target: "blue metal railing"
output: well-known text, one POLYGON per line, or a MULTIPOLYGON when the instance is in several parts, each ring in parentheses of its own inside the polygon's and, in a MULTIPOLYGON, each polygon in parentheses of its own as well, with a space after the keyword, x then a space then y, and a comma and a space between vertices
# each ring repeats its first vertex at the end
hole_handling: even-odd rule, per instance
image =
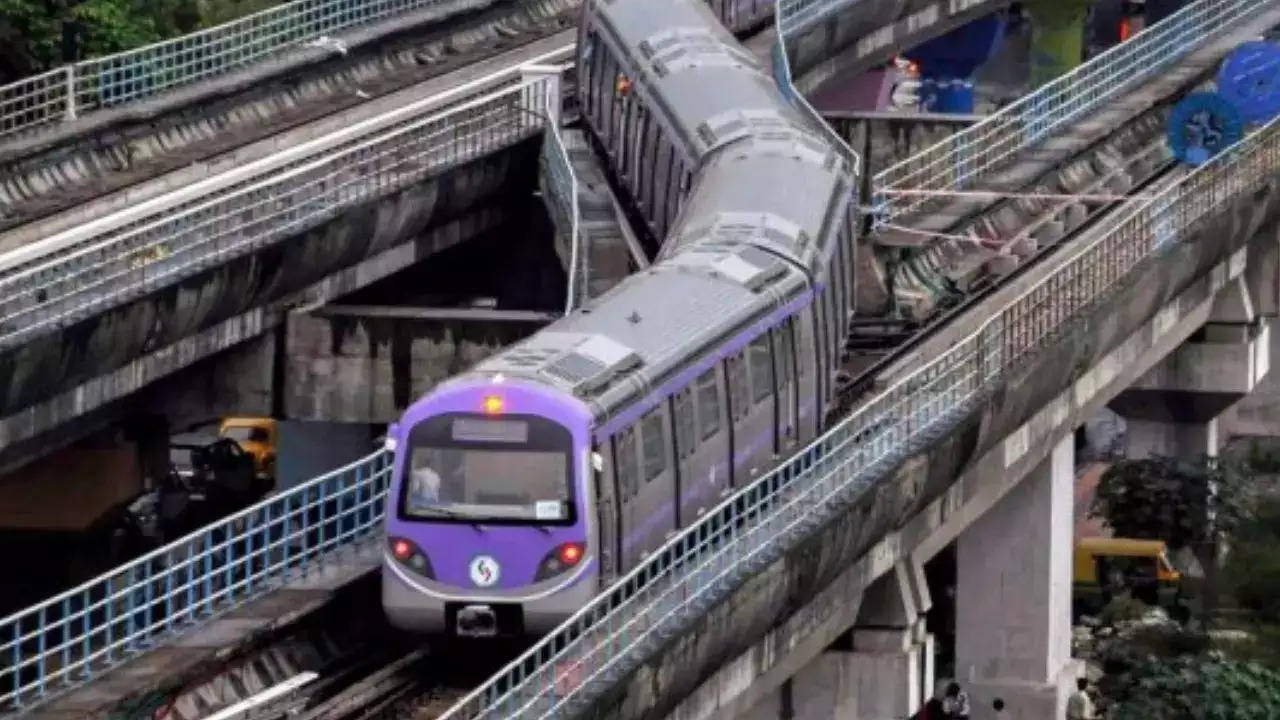
POLYGON ((158 643, 297 578, 319 571, 378 539, 390 474, 390 452, 381 451, 269 498, 46 601, 0 620, 0 707, 21 713, 65 690, 84 684, 109 668, 154 647, 158 643))
POLYGON ((1058 129, 1084 118, 1120 94, 1141 84, 1261 10, 1275 7, 1272 0, 1196 0, 1172 15, 1043 86, 974 125, 877 174, 873 179, 875 220, 880 226, 922 209, 926 205, 972 184, 976 178, 988 174, 1058 129))

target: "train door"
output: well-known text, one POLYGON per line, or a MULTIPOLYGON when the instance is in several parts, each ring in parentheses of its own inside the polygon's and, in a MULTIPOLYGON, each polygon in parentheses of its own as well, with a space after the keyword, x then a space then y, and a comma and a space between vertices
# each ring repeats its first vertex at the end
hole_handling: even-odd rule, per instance
POLYGON ((731 484, 735 487, 740 486, 747 477, 747 453, 749 449, 750 436, 745 423, 750 411, 749 393, 745 349, 726 358, 723 364, 725 369, 728 401, 731 484))
POLYGON ((694 386, 690 385, 679 392, 671 399, 676 473, 675 483, 676 497, 676 511, 675 524, 680 528, 688 523, 690 516, 690 503, 694 500, 690 496, 689 483, 698 483, 700 479, 695 471, 694 459, 698 448, 694 396, 694 386))
POLYGON ((595 503, 598 532, 599 563, 602 587, 606 585, 619 575, 620 537, 618 522, 619 509, 616 479, 613 460, 612 443, 607 439, 602 443, 596 442, 589 462, 595 487, 595 503))
POLYGON ((723 392, 722 366, 718 363, 698 376, 692 387, 688 405, 693 411, 693 435, 688 456, 683 460, 680 485, 681 495, 681 522, 686 525, 692 523, 706 510, 716 505, 724 492, 730 487, 729 458, 730 449, 728 420, 726 414, 727 405, 723 392))
POLYGON ((648 413, 637 423, 622 431, 618 437, 620 480, 618 486, 622 497, 623 561, 625 568, 634 567, 646 553, 658 547, 674 527, 674 475, 670 461, 670 430, 665 403, 648 413))
POLYGON ((772 332, 773 361, 776 379, 777 415, 775 446, 777 454, 782 457, 788 457, 797 445, 798 438, 797 425, 798 402, 794 337, 792 321, 788 320, 772 332))
POLYGON ((742 425, 743 447, 737 452, 742 456, 747 475, 741 482, 747 482, 769 468, 777 446, 775 389, 770 334, 765 332, 750 343, 746 353, 747 385, 749 409, 742 425))
POLYGON ((831 380, 828 369, 827 356, 828 351, 826 314, 828 288, 824 287, 817 292, 812 305, 810 317, 813 327, 813 355, 815 359, 815 370, 814 389, 815 393, 814 418, 815 436, 821 433, 825 409, 826 389, 831 380))

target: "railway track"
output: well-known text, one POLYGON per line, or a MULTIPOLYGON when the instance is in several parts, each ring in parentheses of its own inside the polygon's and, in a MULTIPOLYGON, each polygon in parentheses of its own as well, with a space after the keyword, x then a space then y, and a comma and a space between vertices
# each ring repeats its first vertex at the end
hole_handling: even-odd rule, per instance
MULTIPOLYGON (((1095 227, 1102 219, 1125 203, 1124 196, 1145 194, 1179 177, 1178 165, 1170 158, 1162 132, 1152 130, 1149 115, 1163 117, 1167 110, 1167 104, 1131 121, 1126 128, 1141 122, 1149 126, 1139 149, 1083 186, 1077 194, 1098 198, 1085 203, 1085 216, 1057 240, 1039 247, 1006 275, 979 274, 959 297, 944 305, 930 318, 918 323, 861 318, 852 321, 855 327, 875 328, 884 341, 878 346, 872 334, 851 332, 843 369, 843 382, 837 390, 840 401, 829 418, 829 424, 836 422, 855 408, 859 402, 895 380, 899 370, 909 371, 914 365, 913 356, 957 323, 974 319, 974 310, 996 293, 1013 283, 1075 239, 1095 227), (1130 188, 1107 199, 1107 187, 1123 174, 1132 179, 1130 188)), ((1080 157, 1097 154, 1107 142, 1102 141, 1084 150, 1070 160, 1043 173, 1022 188, 1021 192, 1030 193, 1044 184, 1046 178, 1077 162, 1080 157)), ((1026 222, 1026 229, 1039 228, 1063 212, 1070 201, 1064 199, 1044 209, 1026 222)), ((963 228, 970 227, 1012 205, 1018 199, 1004 199, 959 224, 963 228)))
POLYGON ((425 96, 499 69, 489 62, 541 41, 571 42, 580 0, 518 0, 496 3, 482 11, 453 16, 436 28, 388 41, 369 56, 349 60, 335 52, 335 60, 305 73, 303 77, 285 77, 229 96, 190 106, 153 120, 0 162, 0 252, 84 220, 83 212, 59 224, 58 216, 70 209, 89 204, 99 205, 101 215, 275 152, 280 144, 271 139, 294 132, 310 138, 405 104, 411 96, 425 96), (164 183, 166 174, 183 175, 164 183))

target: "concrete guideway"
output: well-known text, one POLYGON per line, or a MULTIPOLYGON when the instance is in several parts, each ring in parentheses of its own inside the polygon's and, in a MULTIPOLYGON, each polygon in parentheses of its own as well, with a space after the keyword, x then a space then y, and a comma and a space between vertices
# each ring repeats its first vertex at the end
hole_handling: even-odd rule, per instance
MULTIPOLYGON (((334 112, 323 102, 313 109, 330 113, 276 133, 269 132, 275 124, 261 112, 242 122, 244 133, 237 126, 204 117, 210 131, 166 141, 146 172, 155 174, 121 189, 113 190, 115 177, 94 176, 90 179, 94 192, 108 191, 84 201, 76 195, 77 181, 56 170, 47 179, 8 179, 37 199, 53 193, 55 202, 68 205, 53 214, 0 231, 0 256, 85 224, 130 209, 258 161, 268 160, 279 153, 353 127, 379 128, 378 119, 406 106, 425 108, 438 107, 457 97, 452 90, 484 79, 523 63, 543 59, 556 60, 574 44, 573 30, 558 32, 428 79, 334 112), (180 151, 184 144, 194 144, 204 158, 186 158, 180 151), (245 143, 226 151, 216 151, 225 142, 245 143), (177 168, 166 171, 164 164, 154 168, 155 161, 170 162, 177 168)), ((341 91, 358 100, 358 89, 341 83, 330 91, 341 91)), ((16 217, 23 215, 13 207, 15 190, 9 193, 9 206, 16 217)), ((290 98, 285 104, 296 109, 305 104, 290 98)), ((37 159, 25 155, 24 164, 37 159)), ((139 151, 142 156, 153 154, 139 151)))

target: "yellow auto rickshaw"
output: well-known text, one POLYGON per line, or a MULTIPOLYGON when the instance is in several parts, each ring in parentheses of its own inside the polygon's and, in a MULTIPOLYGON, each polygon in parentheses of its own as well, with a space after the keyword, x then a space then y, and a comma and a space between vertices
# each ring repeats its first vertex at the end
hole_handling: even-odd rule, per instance
POLYGON ((1096 614, 1117 595, 1127 590, 1134 598, 1154 607, 1159 606, 1171 610, 1178 609, 1182 600, 1182 576, 1169 561, 1166 543, 1162 541, 1125 538, 1091 537, 1078 540, 1074 552, 1073 575, 1073 604, 1076 614, 1096 614))

